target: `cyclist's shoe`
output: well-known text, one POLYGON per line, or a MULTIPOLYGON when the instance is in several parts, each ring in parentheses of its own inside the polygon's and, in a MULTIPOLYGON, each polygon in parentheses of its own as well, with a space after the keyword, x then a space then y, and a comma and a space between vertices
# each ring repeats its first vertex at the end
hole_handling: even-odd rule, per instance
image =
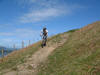
POLYGON ((43 45, 46 46, 46 44, 43 45))

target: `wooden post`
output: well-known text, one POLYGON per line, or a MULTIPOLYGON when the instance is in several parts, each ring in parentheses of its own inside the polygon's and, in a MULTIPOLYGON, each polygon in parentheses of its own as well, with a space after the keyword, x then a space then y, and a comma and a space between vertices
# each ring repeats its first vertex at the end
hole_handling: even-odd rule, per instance
POLYGON ((24 41, 22 41, 22 48, 24 48, 24 41))
POLYGON ((4 57, 4 49, 2 49, 2 57, 4 57))
POLYGON ((29 41, 29 46, 30 44, 30 39, 29 41))

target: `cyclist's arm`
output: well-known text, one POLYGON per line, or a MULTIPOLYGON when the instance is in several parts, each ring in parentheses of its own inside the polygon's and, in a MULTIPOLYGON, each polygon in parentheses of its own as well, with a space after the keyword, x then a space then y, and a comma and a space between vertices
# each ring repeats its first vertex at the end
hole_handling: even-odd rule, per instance
POLYGON ((43 31, 41 30, 40 35, 42 38, 43 35, 43 31))
POLYGON ((47 34, 48 37, 48 30, 46 30, 47 34))

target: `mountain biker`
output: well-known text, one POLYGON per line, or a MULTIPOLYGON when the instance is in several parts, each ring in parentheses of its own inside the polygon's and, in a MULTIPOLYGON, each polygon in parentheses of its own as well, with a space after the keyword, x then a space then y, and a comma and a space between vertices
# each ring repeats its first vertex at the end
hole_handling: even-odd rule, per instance
MULTIPOLYGON (((41 39, 47 41, 48 31, 46 27, 44 27, 41 31, 40 36, 43 38, 41 39)), ((46 41, 44 45, 45 47, 46 45, 46 41)))

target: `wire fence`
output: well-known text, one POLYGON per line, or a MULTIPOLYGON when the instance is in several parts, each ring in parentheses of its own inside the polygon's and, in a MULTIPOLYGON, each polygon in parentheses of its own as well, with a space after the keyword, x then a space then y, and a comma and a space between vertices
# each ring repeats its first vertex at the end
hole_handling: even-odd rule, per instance
MULTIPOLYGON (((23 48, 25 48, 33 44, 34 43, 35 43, 34 39, 32 42, 32 40, 28 40, 27 46, 25 41, 23 41, 21 43, 21 48, 17 48, 17 44, 13 44, 12 48, 13 46, 12 50, 7 49, 9 50, 6 49, 6 50, 3 48, 0 49, 0 58, 2 58, 8 54, 14 51, 19 50, 23 48), (34 42, 33 43, 33 41, 34 41, 34 42)), ((38 39, 35 40, 38 41, 39 41, 39 37, 38 39)))
MULTIPOLYGON (((2 58, 8 54, 14 51, 19 50, 23 48, 25 48, 33 44, 41 39, 42 38, 35 38, 37 39, 29 40, 28 39, 27 46, 25 41, 23 41, 19 44, 21 45, 19 46, 22 47, 17 49, 18 45, 17 44, 13 44, 12 48, 13 46, 13 50, 6 50, 2 48, 1 50, 0 48, 0 58, 2 58)), ((51 36, 55 35, 53 34, 49 35, 51 36)))

